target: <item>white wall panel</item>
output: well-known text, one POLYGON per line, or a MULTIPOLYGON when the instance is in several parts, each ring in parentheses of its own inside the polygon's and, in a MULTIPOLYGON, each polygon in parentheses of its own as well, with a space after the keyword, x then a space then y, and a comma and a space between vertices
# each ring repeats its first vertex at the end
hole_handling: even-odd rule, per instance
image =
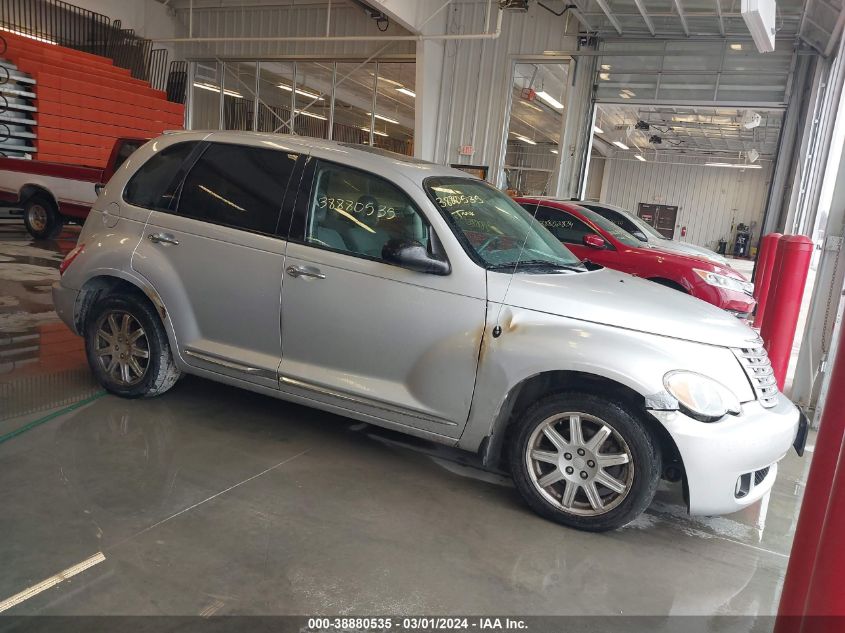
MULTIPOLYGON (((493 174, 500 166, 511 84, 511 64, 514 57, 542 55, 544 51, 571 50, 576 49, 576 36, 569 34, 577 31, 577 24, 571 16, 556 17, 533 2, 528 12, 505 11, 501 36, 494 40, 467 40, 447 43, 446 48, 435 158, 439 162, 489 165, 493 174), (458 149, 461 145, 472 145, 475 149, 473 156, 459 156, 458 149)), ((449 33, 480 33, 484 30, 487 2, 464 1, 454 3, 447 9, 449 33)))
POLYGON ((676 239, 715 249, 719 239, 732 240, 732 225, 742 223, 753 225, 753 245, 758 242, 772 167, 767 162, 762 168, 742 170, 693 164, 661 163, 609 158, 605 162, 604 176, 602 184, 601 200, 627 209, 636 213, 639 203, 658 203, 679 206, 675 235, 676 239), (683 225, 687 230, 685 238, 680 235, 683 225))

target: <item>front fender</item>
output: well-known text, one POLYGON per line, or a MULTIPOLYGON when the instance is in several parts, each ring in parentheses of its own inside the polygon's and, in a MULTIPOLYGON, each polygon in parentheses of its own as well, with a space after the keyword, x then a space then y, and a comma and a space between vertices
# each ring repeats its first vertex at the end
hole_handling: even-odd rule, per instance
POLYGON ((484 440, 507 426, 515 395, 526 380, 543 373, 569 371, 592 375, 620 384, 642 396, 645 403, 657 403, 664 392, 663 377, 668 371, 685 369, 713 377, 732 390, 743 403, 755 397, 739 363, 728 348, 696 343, 518 308, 505 307, 498 316, 498 305, 490 305, 480 356, 477 380, 470 417, 459 442, 461 448, 475 452, 484 440), (496 325, 502 326, 501 336, 495 338, 490 334, 496 325))

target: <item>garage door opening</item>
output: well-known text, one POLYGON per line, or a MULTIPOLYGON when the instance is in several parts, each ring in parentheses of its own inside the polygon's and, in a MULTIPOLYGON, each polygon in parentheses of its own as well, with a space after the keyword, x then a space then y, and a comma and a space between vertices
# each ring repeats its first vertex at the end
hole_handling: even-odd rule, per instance
POLYGON ((584 198, 618 206, 640 217, 665 236, 733 256, 753 258, 759 240, 783 118, 781 109, 609 104, 597 104, 595 108, 595 120, 584 198))

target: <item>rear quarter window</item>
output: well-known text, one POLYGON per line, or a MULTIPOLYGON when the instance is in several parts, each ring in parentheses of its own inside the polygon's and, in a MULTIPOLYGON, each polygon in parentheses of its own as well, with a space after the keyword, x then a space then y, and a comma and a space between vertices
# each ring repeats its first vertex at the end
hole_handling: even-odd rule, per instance
POLYGON ((130 179, 123 192, 123 198, 127 203, 146 209, 165 211, 169 209, 174 198, 177 186, 176 177, 183 163, 197 145, 196 141, 173 144, 156 153, 145 163, 138 170, 130 179))

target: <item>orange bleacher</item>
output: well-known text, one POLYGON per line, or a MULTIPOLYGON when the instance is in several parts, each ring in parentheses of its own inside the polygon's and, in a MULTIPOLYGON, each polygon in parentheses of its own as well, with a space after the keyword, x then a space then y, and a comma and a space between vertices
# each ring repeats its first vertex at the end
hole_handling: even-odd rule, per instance
POLYGON ((153 137, 168 129, 183 128, 184 105, 167 101, 166 93, 152 88, 148 82, 132 78, 129 70, 117 67, 107 58, 3 32, 9 46, 4 56, 36 81, 34 92, 37 111, 32 118, 38 123, 34 130, 37 136, 35 159, 70 164, 105 168, 114 140, 119 137, 153 137))

